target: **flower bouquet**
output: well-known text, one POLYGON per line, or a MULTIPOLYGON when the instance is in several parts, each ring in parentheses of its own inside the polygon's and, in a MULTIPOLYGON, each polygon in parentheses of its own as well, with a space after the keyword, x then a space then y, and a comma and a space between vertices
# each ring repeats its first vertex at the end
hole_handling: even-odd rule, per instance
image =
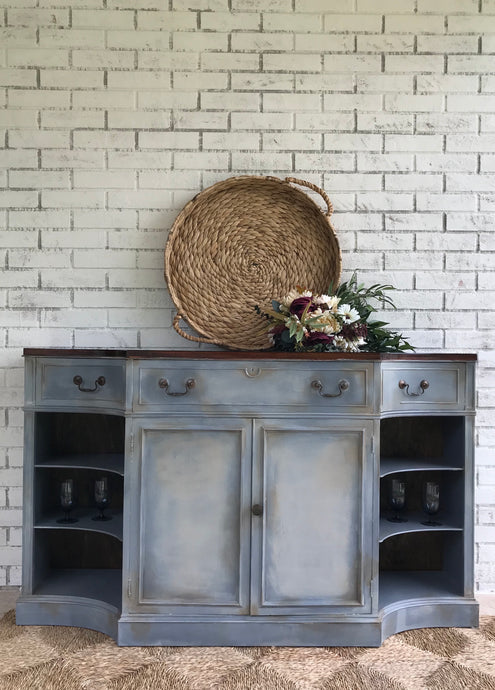
POLYGON ((333 295, 331 286, 328 294, 319 294, 297 287, 279 301, 273 300, 271 310, 263 311, 256 305, 255 310, 267 320, 268 336, 275 350, 303 352, 396 352, 415 349, 398 333, 386 328, 387 322, 370 320, 371 313, 378 311, 369 301, 374 300, 396 309, 387 291, 394 290, 393 286, 375 284, 369 288, 357 283, 356 273, 347 282, 341 283, 333 295))

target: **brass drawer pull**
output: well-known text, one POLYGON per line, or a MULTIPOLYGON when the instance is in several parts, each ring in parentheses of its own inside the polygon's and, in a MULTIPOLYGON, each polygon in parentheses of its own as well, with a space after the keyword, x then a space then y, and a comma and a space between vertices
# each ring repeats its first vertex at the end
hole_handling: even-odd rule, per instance
POLYGON ((263 515, 263 506, 258 504, 254 504, 252 507, 252 513, 254 516, 258 516, 258 517, 263 515))
POLYGON ((262 370, 258 367, 246 367, 244 370, 245 375, 250 378, 254 378, 259 376, 262 370))
POLYGON ((98 377, 95 381, 94 388, 83 387, 83 379, 80 375, 76 375, 73 379, 73 383, 78 387, 79 391, 84 392, 94 392, 98 390, 98 387, 101 387, 105 385, 106 381, 105 377, 103 376, 98 377))
POLYGON ((344 392, 348 390, 350 386, 349 381, 345 379, 341 379, 338 383, 339 392, 334 394, 328 393, 323 393, 323 385, 320 380, 312 380, 311 386, 318 391, 319 395, 326 398, 333 398, 341 396, 344 392))
POLYGON ((186 395, 194 387, 196 382, 193 378, 187 379, 185 383, 185 392, 173 392, 168 390, 169 386, 168 380, 164 378, 160 378, 158 382, 158 386, 165 391, 168 396, 178 397, 186 395))
POLYGON ((402 380, 399 381, 398 386, 401 390, 405 390, 407 395, 413 397, 417 397, 424 394, 425 390, 429 388, 429 383, 426 379, 422 379, 419 385, 420 391, 418 392, 409 392, 409 385, 406 381, 402 380))

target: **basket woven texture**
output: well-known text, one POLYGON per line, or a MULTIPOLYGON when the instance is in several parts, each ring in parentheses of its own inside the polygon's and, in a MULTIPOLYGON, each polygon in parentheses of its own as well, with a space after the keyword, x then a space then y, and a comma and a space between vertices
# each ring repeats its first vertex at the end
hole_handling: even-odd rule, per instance
POLYGON ((173 324, 176 331, 190 341, 213 344, 236 350, 261 350, 270 348, 265 321, 255 311, 253 307, 270 308, 272 298, 281 298, 297 285, 324 294, 332 283, 336 286, 340 277, 341 261, 339 244, 330 220, 333 208, 325 192, 313 184, 293 178, 280 179, 274 177, 242 176, 227 179, 204 190, 186 205, 177 218, 170 232, 165 252, 165 275, 172 298, 178 310, 173 324), (325 213, 307 194, 293 185, 304 186, 320 194, 327 207, 325 213), (183 332, 179 322, 184 318, 201 336, 183 332))

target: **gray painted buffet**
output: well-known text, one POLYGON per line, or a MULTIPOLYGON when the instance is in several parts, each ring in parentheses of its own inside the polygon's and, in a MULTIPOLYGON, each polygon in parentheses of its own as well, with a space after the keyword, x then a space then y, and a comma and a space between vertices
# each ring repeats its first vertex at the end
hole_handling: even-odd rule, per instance
POLYGON ((97 629, 112 636, 121 645, 345 645, 376 646, 394 632, 425 626, 477 626, 478 608, 473 595, 473 489, 474 355, 295 354, 258 352, 26 349, 23 586, 17 609, 18 624, 72 625, 97 629), (76 523, 60 523, 59 484, 69 477, 77 488, 76 523), (405 522, 392 522, 386 491, 393 477, 406 483, 405 522), (440 509, 433 525, 427 525, 420 494, 427 479, 440 485, 440 509), (94 480, 107 476, 111 499, 108 521, 95 521, 94 480))

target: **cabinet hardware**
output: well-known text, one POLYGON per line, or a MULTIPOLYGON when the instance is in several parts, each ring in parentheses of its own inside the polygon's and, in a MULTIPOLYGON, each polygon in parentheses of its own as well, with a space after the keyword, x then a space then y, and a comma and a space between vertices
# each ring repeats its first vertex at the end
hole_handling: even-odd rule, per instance
POLYGON ((195 387, 195 379, 191 378, 186 380, 185 385, 185 390, 182 392, 178 392, 168 391, 169 383, 167 379, 161 378, 158 382, 158 386, 165 391, 168 396, 178 397, 186 395, 191 389, 195 387))
POLYGON ((425 390, 428 389, 430 384, 427 380, 423 379, 419 384, 420 392, 409 392, 409 385, 406 381, 402 380, 399 381, 398 386, 401 390, 405 390, 406 394, 411 397, 417 397, 424 394, 425 390))
POLYGON ((106 381, 105 377, 103 376, 98 377, 95 381, 95 384, 93 388, 83 387, 83 379, 80 375, 76 375, 73 379, 73 383, 78 387, 79 391, 84 392, 94 392, 98 390, 98 387, 101 387, 105 385, 106 381))
POLYGON ((252 514, 256 516, 262 516, 263 514, 263 506, 259 504, 254 504, 252 507, 252 514))
POLYGON ((254 378, 259 376, 262 370, 258 367, 246 367, 244 370, 245 375, 250 378, 254 378))
POLYGON ((317 390, 320 396, 328 398, 333 398, 341 396, 344 392, 348 390, 350 386, 349 381, 345 379, 341 379, 338 383, 339 392, 334 394, 330 393, 323 393, 323 385, 320 380, 313 380, 311 384, 312 387, 317 390))

